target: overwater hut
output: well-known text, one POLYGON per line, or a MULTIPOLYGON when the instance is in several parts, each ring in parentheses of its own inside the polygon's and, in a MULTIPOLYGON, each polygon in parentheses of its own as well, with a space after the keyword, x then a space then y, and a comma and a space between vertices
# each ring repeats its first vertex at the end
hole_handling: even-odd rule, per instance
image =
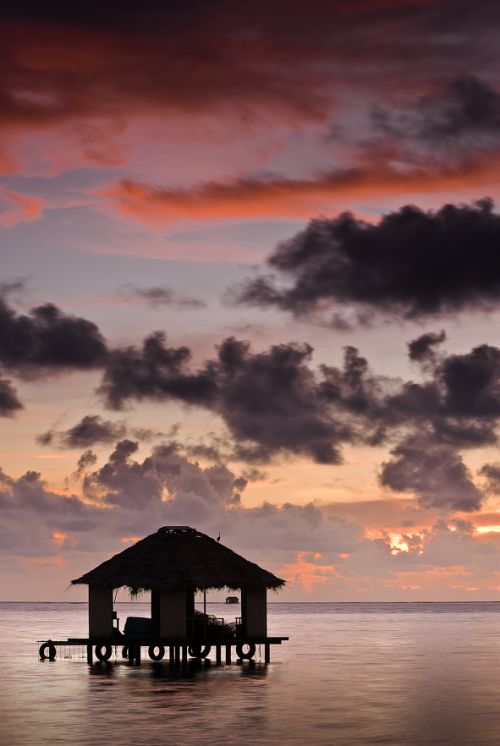
POLYGON ((169 647, 170 657, 185 660, 188 652, 195 657, 205 657, 213 644, 216 648, 217 662, 221 660, 221 651, 225 646, 226 662, 230 662, 232 644, 240 658, 252 658, 256 644, 264 644, 266 661, 270 660, 270 646, 288 638, 267 636, 267 589, 279 590, 284 584, 283 580, 242 557, 212 538, 188 526, 165 526, 71 582, 89 585, 89 638, 78 642, 87 644, 88 658, 92 662, 92 646, 101 661, 110 658, 112 645, 121 644, 128 658, 140 659, 140 647, 147 645, 152 658, 159 659, 165 646, 169 647), (239 589, 241 596, 241 616, 231 624, 195 610, 195 592, 224 588, 239 589), (113 591, 126 586, 133 595, 147 590, 151 592, 151 618, 137 627, 129 617, 122 634, 114 627, 113 591))

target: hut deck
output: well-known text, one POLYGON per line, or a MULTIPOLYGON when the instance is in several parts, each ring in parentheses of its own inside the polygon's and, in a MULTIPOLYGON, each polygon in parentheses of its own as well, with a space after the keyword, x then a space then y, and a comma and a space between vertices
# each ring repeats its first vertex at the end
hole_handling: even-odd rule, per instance
POLYGON ((284 641, 289 640, 289 637, 261 637, 223 638, 219 637, 191 638, 181 640, 177 638, 125 637, 119 639, 99 638, 95 637, 91 638, 68 638, 64 640, 37 640, 38 644, 49 642, 55 645, 89 645, 109 644, 113 647, 124 646, 132 644, 141 646, 162 645, 167 646, 184 645, 188 646, 193 645, 232 645, 253 643, 256 644, 280 644, 284 641))
POLYGON ((149 656, 153 661, 161 661, 164 657, 166 647, 169 651, 168 658, 170 664, 185 664, 189 656, 199 660, 207 657, 213 647, 215 651, 217 664, 222 663, 222 651, 225 650, 225 664, 231 664, 231 651, 234 646, 239 660, 251 660, 255 654, 257 645, 264 645, 264 659, 266 664, 271 661, 270 650, 272 645, 279 644, 290 638, 277 636, 247 637, 215 637, 210 636, 184 639, 174 638, 163 638, 148 636, 124 636, 119 639, 97 637, 83 638, 68 638, 64 640, 37 640, 40 645, 39 654, 41 660, 55 660, 57 653, 57 647, 74 646, 87 647, 87 662, 92 665, 94 654, 103 663, 111 658, 113 648, 123 647, 122 656, 132 663, 141 663, 141 648, 147 647, 149 656))

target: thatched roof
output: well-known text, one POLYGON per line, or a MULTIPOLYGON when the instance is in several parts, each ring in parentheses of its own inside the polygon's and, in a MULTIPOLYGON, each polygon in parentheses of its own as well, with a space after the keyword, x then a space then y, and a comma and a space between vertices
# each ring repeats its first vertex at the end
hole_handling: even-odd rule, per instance
POLYGON ((227 588, 280 588, 284 581, 242 557, 210 537, 192 528, 185 526, 166 526, 104 562, 71 583, 117 588, 125 586, 136 592, 142 590, 188 588, 198 590, 227 588))

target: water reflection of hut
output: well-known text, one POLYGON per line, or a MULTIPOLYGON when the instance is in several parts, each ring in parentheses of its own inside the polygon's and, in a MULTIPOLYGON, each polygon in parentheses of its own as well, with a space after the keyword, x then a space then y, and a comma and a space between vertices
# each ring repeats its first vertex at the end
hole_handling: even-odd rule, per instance
POLYGON ((171 654, 185 657, 185 650, 199 651, 216 644, 218 660, 221 646, 226 646, 226 660, 230 660, 231 644, 236 645, 237 651, 247 652, 239 657, 248 657, 248 647, 255 652, 255 644, 265 644, 266 660, 269 660, 269 645, 288 638, 270 638, 267 634, 267 589, 280 589, 285 582, 204 534, 188 526, 166 526, 106 561, 71 583, 89 585, 89 630, 88 649, 93 644, 116 644, 118 638, 131 647, 131 625, 125 625, 124 636, 114 629, 113 590, 125 586, 134 594, 147 590, 151 592, 151 618, 147 626, 135 632, 135 647, 142 645, 161 647, 165 644, 170 646, 171 654), (232 625, 205 614, 195 611, 195 592, 221 588, 239 589, 241 594, 241 616, 232 625))

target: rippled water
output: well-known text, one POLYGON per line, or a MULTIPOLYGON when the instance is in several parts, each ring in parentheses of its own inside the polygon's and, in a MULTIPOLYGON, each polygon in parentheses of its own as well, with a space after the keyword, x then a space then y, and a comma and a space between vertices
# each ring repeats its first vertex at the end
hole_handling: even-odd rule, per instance
MULTIPOLYGON (((139 668, 120 660, 88 667, 82 650, 69 648, 54 662, 38 662, 36 639, 86 635, 87 611, 85 604, 36 604, 0 603, 0 653, 3 676, 0 688, 0 742, 7 745, 30 744, 253 744, 334 744, 356 746, 363 744, 443 744, 464 745, 500 744, 500 603, 436 604, 269 604, 270 634, 290 635, 290 641, 272 649, 272 662, 267 667, 261 662, 216 666, 214 660, 175 674, 166 662, 155 664, 145 659, 139 668)), ((149 614, 147 605, 123 604, 117 606, 123 621, 128 614, 149 614)), ((209 612, 226 618, 236 616, 240 607, 210 604, 209 612)))

